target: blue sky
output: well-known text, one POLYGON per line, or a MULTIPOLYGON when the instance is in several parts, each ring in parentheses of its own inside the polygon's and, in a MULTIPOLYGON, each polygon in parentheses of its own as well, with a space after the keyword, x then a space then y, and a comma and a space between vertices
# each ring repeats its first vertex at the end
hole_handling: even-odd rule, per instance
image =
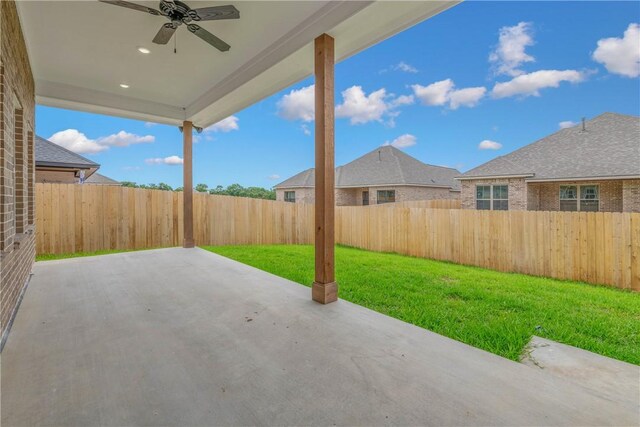
MULTIPOLYGON (((606 111, 640 115, 640 2, 466 2, 336 65, 336 165, 344 164, 385 143, 394 143, 411 155, 427 163, 455 167, 464 172, 495 157, 507 153, 558 130, 561 122, 578 122, 606 111)), ((201 135, 194 147, 194 183, 205 183, 211 186, 235 183, 268 187, 312 165, 314 150, 311 89, 312 77, 243 110, 201 135)), ((147 183, 165 182, 173 186, 181 186, 181 135, 176 127, 39 106, 37 110, 37 134, 73 149, 101 164, 101 172, 115 179, 147 183)))

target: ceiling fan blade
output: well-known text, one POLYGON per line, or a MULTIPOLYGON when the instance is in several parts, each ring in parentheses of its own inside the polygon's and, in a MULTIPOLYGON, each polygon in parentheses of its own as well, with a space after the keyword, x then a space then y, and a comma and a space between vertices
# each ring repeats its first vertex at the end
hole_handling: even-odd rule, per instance
POLYGON ((148 13, 159 16, 161 14, 158 10, 144 6, 122 0, 98 0, 101 2, 105 3, 119 6, 124 7, 135 10, 148 13))
POLYGON ((213 20, 232 19, 239 19, 240 15, 239 11, 232 5, 225 5, 223 6, 218 6, 208 7, 197 9, 193 9, 191 10, 197 14, 198 19, 194 17, 194 20, 205 21, 213 20))
POLYGON ((152 43, 160 44, 162 45, 167 44, 173 35, 177 28, 177 25, 170 23, 165 23, 160 29, 154 38, 152 43))
POLYGON ((230 50, 230 46, 225 42, 217 37, 206 30, 197 25, 193 24, 189 24, 187 27, 189 31, 199 37, 206 42, 215 47, 219 50, 224 52, 230 50))

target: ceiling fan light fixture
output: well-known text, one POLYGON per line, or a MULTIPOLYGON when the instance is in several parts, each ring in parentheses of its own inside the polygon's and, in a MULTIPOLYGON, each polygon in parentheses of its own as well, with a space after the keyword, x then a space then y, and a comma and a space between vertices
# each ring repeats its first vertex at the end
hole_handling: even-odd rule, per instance
POLYGON ((149 54, 152 52, 148 49, 140 46, 140 47, 137 48, 138 51, 143 54, 149 54))
POLYGON ((129 84, 121 83, 119 86, 124 89, 127 89, 131 86, 127 85, 129 84))

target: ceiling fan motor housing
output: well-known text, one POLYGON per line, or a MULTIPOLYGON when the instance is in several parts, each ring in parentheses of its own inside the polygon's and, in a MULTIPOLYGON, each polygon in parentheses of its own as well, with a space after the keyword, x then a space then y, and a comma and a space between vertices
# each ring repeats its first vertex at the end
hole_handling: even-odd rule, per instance
POLYGON ((165 1, 161 1, 159 6, 160 12, 171 20, 175 25, 187 24, 192 21, 198 21, 201 19, 196 12, 184 3, 177 0, 172 1, 174 2, 165 1))

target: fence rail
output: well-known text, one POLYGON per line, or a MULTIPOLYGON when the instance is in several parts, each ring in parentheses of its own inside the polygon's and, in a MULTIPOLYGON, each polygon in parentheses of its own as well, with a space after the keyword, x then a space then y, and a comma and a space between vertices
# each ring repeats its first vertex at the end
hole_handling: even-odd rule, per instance
POLYGON ((434 199, 432 200, 427 200, 409 201, 372 205, 370 206, 377 207, 388 207, 396 208, 400 207, 407 208, 422 208, 445 209, 461 209, 461 201, 458 199, 434 199))
MULTIPOLYGON (((369 207, 336 207, 336 242, 375 251, 386 251, 507 271, 603 284, 640 291, 640 213, 596 213, 507 211, 503 212, 446 209, 447 200, 441 204, 432 203, 429 208, 387 205, 384 209, 369 207)), ((37 252, 54 254, 109 249, 137 249, 180 245, 182 241, 182 193, 108 186, 86 185, 36 184, 36 202, 37 252)), ((194 194, 194 235, 197 245, 256 244, 311 244, 314 236, 314 218, 313 205, 298 204, 203 194, 194 194)))

